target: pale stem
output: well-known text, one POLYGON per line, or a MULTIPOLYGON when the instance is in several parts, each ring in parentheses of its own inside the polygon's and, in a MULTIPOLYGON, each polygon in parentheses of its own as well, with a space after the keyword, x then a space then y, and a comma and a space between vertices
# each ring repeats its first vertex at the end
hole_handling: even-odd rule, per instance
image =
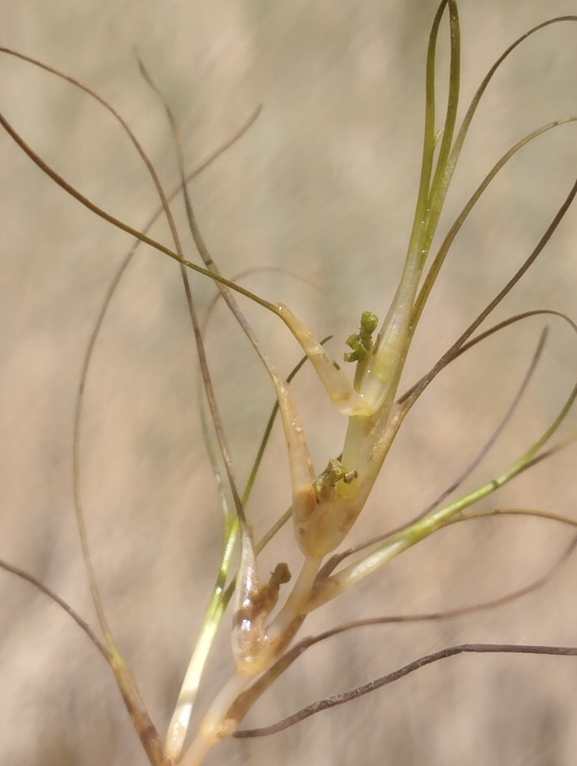
POLYGON ((350 418, 343 447, 342 462, 346 471, 356 471, 359 479, 349 485, 341 483, 338 489, 338 494, 342 497, 352 497, 360 493, 363 485, 367 496, 379 472, 386 453, 384 449, 385 442, 390 445, 399 427, 391 428, 391 424, 396 423, 395 412, 395 396, 400 374, 400 369, 395 384, 388 387, 386 394, 386 399, 381 401, 381 411, 370 418, 350 418))
POLYGON ((415 299, 422 270, 420 262, 422 254, 418 249, 415 253, 410 250, 407 256, 402 276, 394 298, 377 340, 373 357, 367 368, 366 374, 362 384, 362 393, 374 412, 382 407, 384 400, 391 399, 398 384, 410 344, 411 332, 411 321, 415 299))
POLYGON ((193 651, 167 732, 165 747, 167 753, 173 761, 177 760, 181 753, 188 730, 195 700, 204 668, 227 605, 227 599, 224 591, 239 532, 239 521, 235 519, 231 524, 227 524, 228 530, 226 535, 222 561, 215 588, 212 595, 201 630, 193 651))
MULTIPOLYGON (((221 614, 215 615, 210 615, 211 619, 206 622, 196 645, 184 678, 180 694, 168 730, 165 747, 166 752, 172 761, 176 762, 181 753, 187 733, 203 670, 217 631, 220 625, 221 614)), ((224 611, 222 603, 220 613, 224 611)))
POLYGON ((219 741, 230 736, 239 722, 227 720, 227 713, 235 699, 249 684, 255 676, 248 674, 242 674, 235 670, 213 701, 200 726, 198 733, 178 766, 199 766, 212 746, 219 741))
POLYGON ((306 611, 305 604, 309 601, 316 577, 322 563, 322 559, 307 556, 304 560, 300 573, 287 600, 267 630, 267 638, 272 639, 283 636, 293 621, 306 611))

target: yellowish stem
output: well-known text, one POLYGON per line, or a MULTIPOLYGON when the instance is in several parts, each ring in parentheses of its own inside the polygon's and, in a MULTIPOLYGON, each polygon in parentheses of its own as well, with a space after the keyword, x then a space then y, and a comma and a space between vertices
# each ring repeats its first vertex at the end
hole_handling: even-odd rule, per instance
POLYGON ((323 559, 305 557, 300 573, 286 602, 267 630, 267 637, 271 640, 283 636, 294 621, 306 611, 305 606, 310 598, 314 583, 323 559))
POLYGON ((253 680, 254 676, 235 671, 222 688, 218 695, 214 699, 201 724, 197 735, 178 766, 200 766, 211 747, 219 741, 230 736, 239 723, 226 718, 228 711, 234 701, 238 696, 249 684, 253 680))

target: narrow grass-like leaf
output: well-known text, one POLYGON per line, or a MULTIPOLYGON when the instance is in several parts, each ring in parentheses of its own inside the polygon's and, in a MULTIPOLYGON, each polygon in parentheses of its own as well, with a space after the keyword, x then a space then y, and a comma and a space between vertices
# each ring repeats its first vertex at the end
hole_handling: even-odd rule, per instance
POLYGON ((577 647, 549 646, 543 645, 503 644, 463 644, 444 649, 422 657, 393 672, 348 691, 317 701, 275 724, 257 729, 236 730, 231 736, 238 738, 248 738, 266 736, 280 732, 324 710, 339 706, 377 690, 398 680, 421 668, 433 663, 456 655, 469 653, 480 654, 485 653, 546 655, 553 656, 577 656, 577 647))
POLYGON ((475 191, 447 233, 426 275, 416 301, 413 313, 412 333, 416 329, 426 302, 450 248, 456 236, 460 230, 474 207, 491 182, 504 166, 524 147, 540 136, 559 126, 575 122, 577 117, 570 116, 542 126, 526 136, 509 149, 492 168, 475 191))

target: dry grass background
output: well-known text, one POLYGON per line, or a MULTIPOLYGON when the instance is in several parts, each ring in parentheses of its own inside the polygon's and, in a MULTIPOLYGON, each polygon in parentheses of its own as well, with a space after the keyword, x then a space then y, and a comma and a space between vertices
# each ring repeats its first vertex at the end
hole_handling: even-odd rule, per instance
MULTIPOLYGON (((270 299, 286 301, 320 336, 333 332, 336 355, 365 308, 384 315, 402 260, 416 194, 422 133, 424 57, 436 0, 172 1, 4 0, 0 6, 0 42, 46 61, 86 81, 114 103, 137 131, 168 187, 178 178, 163 111, 137 72, 135 46, 179 117, 190 167, 232 135, 260 102, 265 109, 253 129, 193 185, 193 197, 206 241, 226 274, 272 265, 286 270, 253 272, 244 282, 270 299)), ((88 391, 83 447, 84 496, 97 573, 112 624, 161 730, 165 728, 215 571, 221 520, 197 420, 193 348, 176 266, 143 248, 120 290, 103 330, 88 391)), ((106 287, 131 242, 67 198, 1 135, 0 340, 0 555, 37 575, 93 620, 73 518, 70 450, 74 402, 84 349, 106 287)), ((468 656, 434 665, 368 698, 325 713, 271 739, 224 743, 209 757, 209 764, 377 764, 432 766, 572 765, 577 751, 576 667, 573 659, 468 656)), ((0 575, 0 763, 27 766, 135 766, 146 762, 103 661, 69 620, 27 585, 0 575)), ((466 466, 502 416, 530 360, 543 321, 535 321, 497 338, 443 375, 414 411, 359 525, 358 539, 397 524, 418 512, 466 466)), ((407 383, 427 369, 490 298, 538 239, 577 173, 575 127, 566 127, 544 138, 512 163, 463 230, 429 307, 407 371, 407 383)), ((570 539, 569 531, 529 520, 491 520, 441 532, 311 619, 311 629, 355 617, 437 610, 482 601, 526 584, 553 564, 570 539)), ((577 644, 576 565, 572 562, 544 589, 508 607, 442 623, 376 628, 336 638, 305 655, 250 715, 250 725, 266 724, 319 697, 364 682, 432 650, 465 641, 577 644)), ((142 226, 155 206, 154 191, 138 159, 116 124, 82 94, 21 62, 0 59, 0 107, 40 154, 96 202, 133 225, 142 226)), ((455 214, 490 166, 523 133, 559 116, 576 113, 577 24, 547 30, 519 50, 494 81, 470 137, 447 209, 455 214)), ((273 397, 271 386, 224 310, 219 309, 207 335, 239 475, 244 477, 273 397)), ((461 0, 465 99, 500 52, 525 29, 553 15, 577 12, 576 0, 461 0)), ((524 409, 478 476, 479 482, 517 455, 557 412, 577 373, 574 337, 557 325, 524 409)), ((577 316, 576 211, 571 212, 535 269, 499 310, 499 316, 544 305, 577 316)), ((490 503, 549 509, 575 516, 575 449, 519 479, 490 503)), ((329 409, 312 374, 304 372, 294 387, 319 468, 337 451, 344 424, 329 409)), ((282 438, 277 432, 248 513, 259 532, 287 506, 288 488, 282 438)), ((289 371, 300 353, 285 331, 259 309, 246 308, 282 371, 289 371)), ((207 681, 208 693, 229 671, 226 634, 214 654, 207 681)), ((265 559, 297 561, 287 532, 265 559)), ((195 279, 201 305, 207 305, 214 288, 195 279)))

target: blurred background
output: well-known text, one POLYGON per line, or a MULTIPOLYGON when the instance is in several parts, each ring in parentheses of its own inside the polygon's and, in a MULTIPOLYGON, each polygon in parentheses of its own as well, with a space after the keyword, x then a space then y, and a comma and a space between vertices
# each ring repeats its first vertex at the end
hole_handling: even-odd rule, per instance
MULTIPOLYGON (((35 57, 85 81, 113 104, 133 127, 169 190, 179 176, 163 108, 138 71, 139 55, 178 117, 187 165, 190 169, 235 134, 260 103, 264 110, 251 130, 190 187, 203 237, 222 271, 271 301, 284 301, 320 337, 333 334, 329 349, 339 359, 363 309, 384 316, 400 273, 417 193, 424 112, 424 69, 428 34, 437 4, 431 0, 214 1, 4 0, 0 6, 0 44, 35 57)), ((87 388, 82 443, 82 488, 94 564, 110 622, 160 731, 165 731, 217 569, 222 530, 220 506, 200 430, 193 342, 177 265, 143 246, 122 281, 101 331, 87 388)), ((0 134, 0 556, 40 577, 95 625, 74 521, 71 464, 73 416, 84 354, 100 305, 132 240, 82 208, 33 166, 6 134, 0 134)), ((573 764, 577 748, 576 667, 574 659, 491 655, 454 657, 351 704, 323 713, 271 738, 223 743, 210 754, 207 764, 389 764, 397 766, 573 764)), ((479 486, 516 459, 556 416, 577 377, 577 339, 561 321, 537 318, 511 328, 459 360, 431 386, 408 418, 352 539, 358 542, 413 518, 465 470, 502 419, 530 363, 543 325, 550 324, 550 338, 530 389, 507 431, 465 488, 479 486)), ((109 671, 90 642, 59 609, 28 585, 0 572, 0 762, 29 766, 136 766, 146 762, 109 671)), ((569 124, 539 139, 513 160, 484 196, 455 243, 415 339, 403 388, 427 371, 530 253, 568 192, 577 171, 577 128, 569 124)), ((527 585, 550 570, 571 541, 571 529, 548 521, 495 517, 456 526, 437 534, 311 617, 305 634, 363 617, 430 612, 479 603, 527 585)), ((577 645, 577 563, 571 560, 543 588, 507 606, 445 621, 368 628, 323 642, 304 655, 250 713, 247 726, 266 725, 321 697, 367 682, 429 652, 464 641, 577 645)), ((0 60, 0 109, 47 162, 99 205, 136 228, 144 226, 159 202, 146 170, 116 122, 89 97, 46 73, 3 54, 0 60)), ((522 45, 496 75, 470 132, 441 223, 438 241, 493 163, 529 130, 577 111, 577 23, 551 26, 522 45)), ((273 401, 273 388, 236 326, 219 304, 205 332, 211 364, 240 483, 244 483, 273 401)), ((545 18, 577 12, 576 0, 460 0, 463 44, 462 103, 466 105, 489 67, 511 41, 545 18)), ((548 307, 577 317, 577 212, 572 209, 530 273, 495 313, 495 320, 521 311, 548 307)), ((577 519, 574 447, 517 479, 481 507, 548 509, 577 519)), ((293 386, 318 471, 340 451, 344 429, 311 371, 304 369, 293 386)), ((285 448, 277 426, 247 512, 259 537, 290 503, 285 448)), ((283 327, 264 310, 242 301, 248 316, 280 371, 287 374, 302 354, 283 327)), ((231 670, 228 617, 211 658, 199 705, 205 705, 231 670)), ((287 528, 263 555, 263 572, 286 560, 295 572, 300 556, 287 528)), ((192 277, 199 308, 204 314, 216 293, 211 283, 192 277)), ((443 27, 439 72, 446 75, 447 29, 443 27)), ((177 203, 187 254, 195 256, 177 203)), ((170 244, 166 227, 157 226, 153 235, 170 244)), ((562 434, 576 429, 573 415, 562 434)))

